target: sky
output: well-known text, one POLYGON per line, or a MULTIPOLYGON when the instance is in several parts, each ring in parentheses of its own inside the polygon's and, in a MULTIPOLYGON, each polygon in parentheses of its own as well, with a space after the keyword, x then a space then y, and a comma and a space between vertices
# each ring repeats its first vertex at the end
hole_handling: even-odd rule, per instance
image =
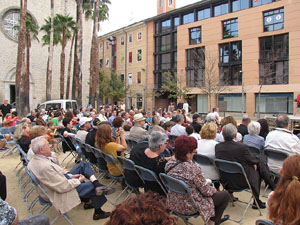
MULTIPOLYGON (((117 29, 124 27, 128 25, 156 15, 157 11, 156 12, 157 6, 157 0, 111 0, 109 15, 109 20, 104 22, 100 23, 100 30, 99 34, 102 35, 110 32, 117 29)), ((201 0, 176 0, 176 9, 199 1, 201 0)))

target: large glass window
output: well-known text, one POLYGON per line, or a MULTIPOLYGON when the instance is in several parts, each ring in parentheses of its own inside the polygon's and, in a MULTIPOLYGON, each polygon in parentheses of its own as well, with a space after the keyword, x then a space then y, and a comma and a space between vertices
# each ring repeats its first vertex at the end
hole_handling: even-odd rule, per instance
POLYGON ((166 35, 162 36, 161 37, 161 51, 165 51, 171 49, 171 34, 166 35))
POLYGON ((246 9, 250 7, 249 4, 249 0, 233 0, 232 3, 232 12, 238 11, 244 9, 246 9))
POLYGON ((136 94, 136 105, 137 109, 141 109, 143 106, 143 98, 142 94, 138 94, 140 93, 136 94))
POLYGON ((260 101, 259 98, 259 94, 256 94, 256 112, 258 112, 258 105, 260 106, 259 109, 260 113, 277 113, 292 114, 293 112, 293 93, 261 93, 260 96, 260 101))
POLYGON ((195 87, 204 86, 205 84, 205 47, 201 47, 197 48, 189 49, 187 51, 187 68, 186 66, 187 74, 187 86, 191 87, 195 87))
POLYGON ((220 5, 214 6, 213 10, 214 8, 214 16, 217 16, 225 14, 229 12, 229 10, 228 3, 225 3, 220 5))
POLYGON ((180 25, 180 17, 175 17, 174 20, 174 28, 180 25))
POLYGON ((195 21, 194 14, 194 12, 192 12, 183 16, 183 24, 185 24, 190 23, 195 21))
POLYGON ((161 24, 161 30, 162 32, 166 32, 170 30, 171 28, 171 20, 170 19, 163 21, 161 24))
POLYGON ((242 83, 242 76, 240 72, 242 69, 242 43, 243 42, 239 41, 237 42, 233 42, 222 44, 219 46, 220 52, 220 61, 219 65, 220 73, 220 81, 222 85, 241 85, 242 83))
POLYGON ((224 21, 223 22, 223 37, 224 39, 234 37, 238 37, 238 19, 236 18, 237 19, 232 19, 224 21))
POLYGON ((197 28, 192 28, 189 30, 190 34, 190 45, 196 44, 200 44, 201 42, 201 27, 195 27, 197 28))
POLYGON ((208 96, 206 95, 197 95, 197 112, 200 113, 208 113, 208 96))
POLYGON ((210 8, 206 8, 206 9, 199 10, 198 13, 198 20, 202 20, 208 18, 212 17, 211 16, 211 12, 210 8))
POLYGON ((280 9, 273 10, 266 12, 264 12, 264 31, 270 31, 279 30, 284 28, 284 9, 282 8, 280 9))
POLYGON ((260 65, 260 84, 288 84, 289 68, 289 34, 284 34, 282 35, 271 36, 260 38, 260 57, 259 61, 260 65))
POLYGON ((166 70, 170 69, 171 67, 171 54, 169 53, 167 54, 162 54, 161 57, 161 69, 166 70))
MULTIPOLYGON (((242 94, 220 94, 218 97, 219 107, 221 111, 234 112, 241 112, 242 110, 242 94)), ((246 101, 246 97, 245 100, 246 101)), ((245 103, 246 106, 246 102, 245 103)))

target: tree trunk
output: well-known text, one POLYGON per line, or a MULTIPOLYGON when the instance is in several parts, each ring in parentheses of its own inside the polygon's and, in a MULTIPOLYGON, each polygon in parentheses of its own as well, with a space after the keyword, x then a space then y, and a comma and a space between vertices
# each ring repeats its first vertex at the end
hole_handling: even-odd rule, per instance
POLYGON ((53 28, 54 14, 54 0, 50 0, 51 2, 51 20, 50 37, 49 49, 48 62, 47 68, 46 83, 46 100, 51 100, 52 81, 52 77, 53 59, 53 36, 54 32, 53 28))
POLYGON ((26 24, 27 4, 27 0, 22 0, 20 1, 21 7, 20 5, 21 10, 20 21, 20 25, 18 39, 18 51, 17 56, 16 77, 16 82, 15 80, 16 86, 16 109, 19 113, 20 118, 21 117, 25 115, 26 115, 26 113, 21 104, 22 104, 21 93, 24 89, 25 88, 21 86, 25 84, 22 81, 22 77, 25 76, 26 71, 25 64, 25 40, 26 24))
POLYGON ((66 40, 67 38, 65 32, 66 31, 63 31, 62 40, 62 49, 61 54, 60 58, 61 56, 60 69, 60 99, 63 99, 64 97, 64 82, 65 66, 65 49, 67 40, 66 40))
POLYGON ((91 48, 90 57, 90 81, 89 98, 89 102, 94 108, 95 106, 95 102, 97 99, 97 90, 99 86, 99 59, 99 44, 97 36, 98 30, 98 21, 99 21, 98 17, 98 13, 100 2, 100 0, 97 0, 93 7, 95 7, 94 12, 95 12, 93 24, 93 32, 91 48))
POLYGON ((83 10, 83 0, 78 0, 76 1, 77 5, 77 27, 76 38, 74 56, 74 64, 73 77, 72 94, 72 98, 76 100, 77 100, 78 107, 82 107, 82 46, 82 35, 83 31, 82 30, 83 10))
POLYGON ((77 34, 73 33, 71 45, 69 57, 68 69, 67 74, 67 80, 66 95, 66 99, 69 99, 70 91, 70 87, 71 71, 72 57, 72 53, 75 37, 75 35, 77 34))

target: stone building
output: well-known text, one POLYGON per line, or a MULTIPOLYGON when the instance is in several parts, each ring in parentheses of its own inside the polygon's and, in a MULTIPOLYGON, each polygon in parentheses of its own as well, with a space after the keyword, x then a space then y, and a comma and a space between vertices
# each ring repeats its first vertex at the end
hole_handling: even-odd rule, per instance
MULTIPOLYGON (((13 29, 14 25, 18 24, 19 18, 20 0, 0 0, 0 47, 1 51, 0 58, 0 102, 2 102, 5 97, 11 103, 15 101, 15 79, 17 55, 17 35, 15 30, 13 29)), ((31 55, 30 93, 30 106, 33 110, 38 104, 46 100, 46 70, 48 55, 48 46, 42 46, 42 42, 41 39, 45 32, 39 32, 38 36, 40 41, 32 40, 31 55)), ((83 25, 83 105, 86 105, 88 101, 88 93, 90 48, 91 44, 92 24, 92 20, 84 20, 83 25)), ((29 13, 40 27, 44 24, 44 20, 50 15, 50 1, 28 0, 27 8, 29 13)), ((54 46, 53 74, 51 99, 59 99, 60 71, 60 57, 61 45, 54 46)), ((64 14, 69 14, 76 22, 76 4, 74 0, 54 1, 55 13, 64 14)), ((69 41, 66 50, 66 72, 67 70, 71 41, 69 41)))

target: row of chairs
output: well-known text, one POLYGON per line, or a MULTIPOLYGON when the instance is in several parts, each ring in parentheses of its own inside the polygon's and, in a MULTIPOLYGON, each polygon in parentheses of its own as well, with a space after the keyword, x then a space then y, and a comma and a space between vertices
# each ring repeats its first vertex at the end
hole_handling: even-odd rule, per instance
POLYGON ((6 141, 5 137, 4 139, 6 142, 6 146, 9 148, 2 154, 1 158, 5 158, 3 157, 7 156, 11 154, 14 154, 16 149, 16 142, 14 141, 14 137, 13 135, 16 128, 16 126, 11 126, 13 127, 5 128, 0 128, 0 134, 6 135, 8 134, 10 135, 12 139, 8 141, 6 141))

